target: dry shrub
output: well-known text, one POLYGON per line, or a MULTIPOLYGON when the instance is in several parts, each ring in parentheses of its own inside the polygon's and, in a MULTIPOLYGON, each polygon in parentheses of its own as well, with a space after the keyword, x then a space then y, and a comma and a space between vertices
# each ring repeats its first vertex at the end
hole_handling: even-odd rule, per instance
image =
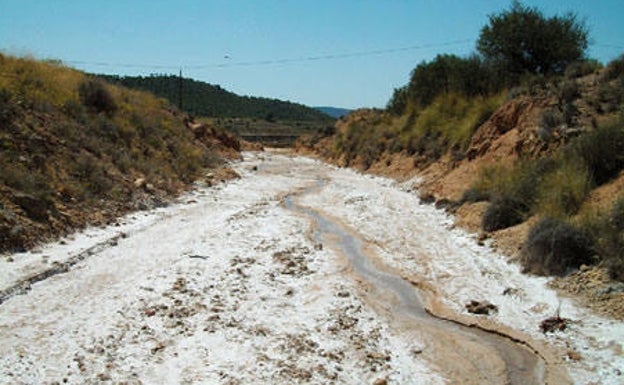
POLYGON ((532 227, 523 246, 523 257, 522 262, 524 271, 540 275, 564 275, 568 270, 578 268, 582 264, 589 264, 593 262, 594 248, 592 240, 582 231, 576 227, 561 220, 550 218, 546 218, 541 220, 532 227))
POLYGON ((600 185, 608 181, 618 174, 624 167, 624 121, 620 120, 613 123, 597 127, 594 131, 578 137, 566 149, 565 156, 567 162, 581 164, 587 169, 595 184, 600 185))
POLYGON ((490 203, 485 212, 482 219, 482 228, 486 231, 494 231, 507 228, 523 222, 527 208, 521 201, 508 196, 505 196, 496 198, 490 203))
POLYGON ((607 267, 612 278, 620 281, 624 281, 624 195, 621 195, 615 202, 612 208, 607 212, 585 213, 583 226, 586 231, 590 232, 597 245, 597 250, 606 267, 607 267))
POLYGON ((473 187, 480 195, 491 197, 491 203, 485 213, 482 222, 482 226, 485 231, 493 231, 506 228, 522 222, 531 212, 537 199, 539 186, 545 175, 557 165, 552 159, 542 159, 534 161, 527 160, 512 167, 489 167, 482 170, 480 175, 473 187))
POLYGON ((460 204, 467 203, 474 203, 479 202, 486 201, 490 200, 491 196, 489 192, 481 189, 475 186, 474 186, 464 191, 458 203, 460 204))
POLYGON ((584 60, 571 63, 565 70, 565 77, 569 79, 579 78, 596 72, 601 69, 601 65, 598 61, 592 60, 584 60))
POLYGON ((606 263, 612 278, 622 281, 624 281, 624 199, 620 198, 615 204, 610 214, 608 223, 610 227, 610 231, 608 234, 609 242, 607 250, 607 254, 606 263))
POLYGON ((538 198, 534 210, 544 216, 562 218, 577 213, 589 193, 591 186, 591 178, 583 164, 577 163, 572 163, 563 161, 559 163, 558 167, 544 176, 538 190, 538 198))
POLYGON ((609 63, 606 68, 603 74, 603 81, 609 81, 620 77, 624 77, 624 55, 621 56, 609 63))
POLYGON ((6 89, 0 89, 0 125, 6 126, 12 122, 19 114, 18 106, 16 104, 12 99, 12 95, 10 91, 6 89))
POLYGON ((541 127, 551 132, 557 128, 565 122, 564 118, 562 113, 556 109, 551 109, 544 111, 540 119, 541 127))
POLYGON ((117 105, 112 95, 103 81, 90 79, 80 84, 78 91, 80 98, 84 105, 92 111, 98 113, 105 113, 112 116, 117 109, 117 105))
POLYGON ((580 92, 580 88, 577 82, 572 80, 568 80, 570 81, 565 81, 561 84, 560 89, 560 96, 559 94, 560 100, 564 103, 570 103, 581 96, 580 92))

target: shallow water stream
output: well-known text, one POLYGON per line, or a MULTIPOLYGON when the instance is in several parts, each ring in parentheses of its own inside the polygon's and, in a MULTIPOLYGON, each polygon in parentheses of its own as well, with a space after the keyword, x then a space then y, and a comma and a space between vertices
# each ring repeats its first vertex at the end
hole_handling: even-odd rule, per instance
MULTIPOLYGON (((501 360, 504 364, 503 373, 487 364, 483 364, 484 358, 482 354, 471 357, 463 357, 467 362, 466 367, 471 368, 471 374, 456 373, 461 378, 470 378, 478 383, 497 383, 503 377, 506 384, 544 384, 544 364, 541 358, 526 347, 504 336, 435 317, 427 312, 415 287, 402 278, 384 271, 375 266, 363 250, 362 241, 350 231, 321 212, 299 205, 296 200, 296 196, 290 195, 285 198, 285 207, 310 218, 315 225, 314 240, 330 245, 347 258, 354 273, 373 287, 375 291, 392 295, 396 298, 396 305, 392 310, 394 314, 406 319, 413 324, 415 328, 424 327, 435 329, 450 342, 455 343, 459 340, 466 341, 470 344, 475 344, 486 351, 486 355, 495 355, 484 360, 501 360), (479 378, 474 378, 476 370, 479 378), (494 373, 487 372, 490 368, 494 373)), ((319 181, 315 187, 305 190, 302 194, 313 194, 315 190, 322 188, 324 181, 319 181)))

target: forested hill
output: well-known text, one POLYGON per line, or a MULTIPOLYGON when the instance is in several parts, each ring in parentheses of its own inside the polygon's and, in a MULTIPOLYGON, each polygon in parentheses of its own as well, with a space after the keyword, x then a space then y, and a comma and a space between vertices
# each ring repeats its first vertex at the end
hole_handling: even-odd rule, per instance
POLYGON ((114 75, 97 75, 109 82, 122 85, 126 87, 148 91, 158 96, 166 98, 174 104, 179 105, 180 85, 182 86, 182 109, 192 115, 199 116, 221 118, 253 118, 269 120, 304 121, 331 121, 331 117, 317 110, 300 104, 268 98, 241 96, 214 85, 188 78, 182 78, 182 85, 178 76, 171 75, 129 76, 122 77, 114 75))

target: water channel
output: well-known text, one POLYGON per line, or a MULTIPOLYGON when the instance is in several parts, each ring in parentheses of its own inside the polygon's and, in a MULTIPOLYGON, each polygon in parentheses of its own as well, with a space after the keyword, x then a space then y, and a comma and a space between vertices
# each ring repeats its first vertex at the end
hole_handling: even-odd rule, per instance
MULTIPOLYGON (((502 375, 505 379, 503 383, 518 385, 544 384, 545 372, 544 362, 540 356, 527 347, 506 336, 435 317, 426 310, 416 288, 411 284, 399 276, 388 273, 375 266, 363 250, 362 241, 347 229, 320 212, 298 204, 296 195, 290 195, 285 198, 284 204, 286 208, 309 218, 315 224, 314 241, 330 245, 347 258, 354 273, 380 292, 389 293, 397 299, 393 313, 407 319, 417 328, 433 328, 439 331, 438 335, 446 335, 453 341, 462 340, 479 345, 504 363, 504 373, 488 373, 488 366, 476 361, 484 357, 463 357, 472 369, 477 371, 482 383, 496 383, 502 375), (495 376, 497 381, 492 382, 495 376)), ((302 192, 298 195, 311 194, 324 185, 325 181, 319 181, 315 186, 302 192)), ((472 374, 465 377, 481 382, 472 374)), ((459 377, 464 376, 460 372, 459 377)))

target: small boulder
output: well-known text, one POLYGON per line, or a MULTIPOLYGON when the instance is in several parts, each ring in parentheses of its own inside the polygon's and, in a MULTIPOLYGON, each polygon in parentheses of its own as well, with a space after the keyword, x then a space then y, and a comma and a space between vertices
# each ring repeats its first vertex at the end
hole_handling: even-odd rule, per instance
POLYGON ((489 315, 498 311, 498 307, 495 305, 487 301, 477 301, 473 300, 466 304, 465 307, 469 313, 483 315, 489 315))
POLYGON ((373 385, 386 385, 388 384, 388 380, 385 378, 379 378, 373 382, 373 385))
POLYGON ((543 333, 553 332, 558 331, 564 331, 567 327, 570 320, 556 316, 547 318, 540 323, 540 328, 543 333))

